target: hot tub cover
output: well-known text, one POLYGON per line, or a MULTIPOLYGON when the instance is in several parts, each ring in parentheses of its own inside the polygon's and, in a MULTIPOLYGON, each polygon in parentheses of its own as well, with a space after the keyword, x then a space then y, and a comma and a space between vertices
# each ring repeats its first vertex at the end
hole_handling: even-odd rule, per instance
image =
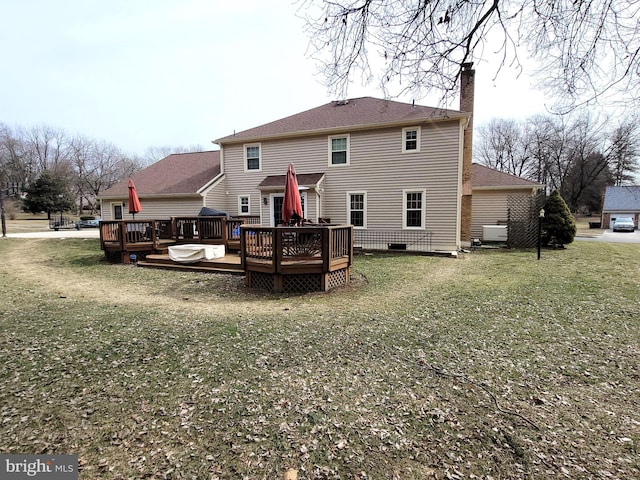
POLYGON ((223 245, 184 244, 184 245, 169 246, 168 250, 169 256, 172 261, 183 263, 195 263, 204 260, 208 260, 225 257, 225 246, 223 245))
POLYGON ((207 207, 201 207, 200 212, 199 211, 198 216, 223 216, 227 217, 228 215, 226 212, 211 208, 207 207))

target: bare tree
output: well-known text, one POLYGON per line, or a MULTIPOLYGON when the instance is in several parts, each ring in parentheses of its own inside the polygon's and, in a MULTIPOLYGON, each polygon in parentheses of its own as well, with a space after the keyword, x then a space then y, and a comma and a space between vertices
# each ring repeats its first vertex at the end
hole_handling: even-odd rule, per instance
MULTIPOLYGON (((62 129, 46 126, 12 129, 0 122, 0 182, 14 188, 16 194, 27 191, 33 183, 45 173, 52 175, 64 181, 66 188, 73 194, 80 211, 86 203, 95 209, 95 198, 104 190, 121 180, 130 176, 143 167, 143 160, 135 156, 125 154, 115 145, 79 135, 71 136, 62 129)), ((177 149, 184 150, 184 146, 177 149)))
POLYGON ((186 153, 201 152, 205 150, 201 145, 192 145, 190 146, 160 146, 162 147, 152 146, 147 148, 142 159, 144 164, 149 165, 158 161, 172 154, 179 153, 186 153))
POLYGON ((637 115, 630 118, 625 119, 617 126, 607 139, 607 144, 605 150, 605 154, 612 170, 614 184, 619 186, 633 181, 635 174, 639 171, 640 143, 640 128, 638 121, 637 115))
POLYGON ((536 115, 525 120, 523 139, 529 146, 532 164, 529 169, 530 175, 527 177, 542 184, 549 185, 553 185, 552 175, 549 159, 555 156, 561 156, 565 144, 564 139, 562 123, 557 121, 558 119, 553 117, 542 115, 536 115))
POLYGON ((95 199, 101 192, 123 179, 129 177, 141 168, 139 161, 126 155, 114 145, 106 142, 97 141, 80 136, 75 136, 70 143, 70 154, 73 159, 75 171, 75 193, 81 211, 86 201, 92 210, 95 209, 95 199))
POLYGON ((25 152, 31 173, 38 175, 45 171, 52 172, 56 176, 70 182, 73 176, 73 166, 72 161, 69 155, 69 138, 67 134, 63 129, 43 125, 34 127, 27 129, 20 129, 19 134, 25 147, 25 152))
POLYGON ((359 73, 366 84, 376 78, 387 95, 392 84, 400 83, 398 94, 411 90, 419 96, 434 89, 441 91, 445 100, 448 94, 457 92, 456 86, 464 63, 480 60, 490 54, 498 54, 501 60, 495 75, 507 64, 522 69, 519 56, 532 58, 541 68, 535 73, 542 84, 552 90, 563 102, 562 107, 572 107, 581 101, 589 101, 611 92, 624 93, 627 100, 638 99, 640 60, 640 3, 636 0, 490 0, 465 1, 453 0, 418 1, 407 0, 300 0, 310 42, 310 55, 318 60, 330 92, 345 97, 350 83, 359 73))
POLYGON ((558 190, 573 211, 583 209, 598 210, 601 199, 601 192, 606 185, 628 181, 638 169, 640 130, 634 117, 624 119, 612 127, 609 118, 599 118, 586 111, 577 111, 570 115, 560 116, 540 115, 521 121, 495 119, 488 124, 479 127, 474 154, 476 161, 496 169, 546 184, 548 192, 558 190))
MULTIPOLYGON (((576 212, 593 201, 587 198, 585 193, 590 191, 591 187, 595 185, 603 186, 610 181, 611 176, 608 161, 602 153, 602 142, 606 135, 606 120, 599 122, 591 115, 583 113, 566 124, 565 129, 568 145, 566 154, 561 163, 560 192, 571 210, 576 212)), ((601 192, 593 192, 598 198, 601 192)))
POLYGON ((478 128, 478 140, 475 145, 474 154, 479 161, 485 165, 498 170, 522 177, 529 177, 532 166, 530 161, 529 142, 522 141, 524 133, 522 124, 514 120, 500 119, 494 119, 489 123, 478 128))
POLYGON ((0 123, 0 181, 2 182, 0 188, 8 188, 12 194, 18 194, 25 191, 30 179, 34 176, 30 172, 26 157, 25 148, 23 143, 8 126, 0 123))

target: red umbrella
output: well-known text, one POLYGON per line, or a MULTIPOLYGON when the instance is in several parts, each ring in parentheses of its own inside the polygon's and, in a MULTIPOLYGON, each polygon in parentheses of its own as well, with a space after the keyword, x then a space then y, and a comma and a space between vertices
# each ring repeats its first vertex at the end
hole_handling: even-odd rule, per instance
POLYGON ((129 213, 133 215, 133 218, 135 218, 135 214, 141 212, 142 208, 136 189, 134 182, 130 179, 128 183, 129 195, 129 213))
POLYGON ((292 221, 297 225, 299 225, 303 217, 302 205, 294 166, 291 162, 288 167, 285 184, 284 196, 282 208, 282 216, 284 224, 287 225, 292 221))

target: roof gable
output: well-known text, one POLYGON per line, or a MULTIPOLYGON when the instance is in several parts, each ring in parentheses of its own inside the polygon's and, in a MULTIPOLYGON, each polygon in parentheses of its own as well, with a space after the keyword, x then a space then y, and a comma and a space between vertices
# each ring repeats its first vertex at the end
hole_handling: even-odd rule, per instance
MULTIPOLYGON (((203 152, 172 154, 131 176, 136 186, 136 190, 141 197, 148 196, 186 194, 194 194, 213 179, 220 174, 220 151, 208 151, 203 152)), ((101 193, 100 197, 119 197, 128 195, 128 178, 119 182, 101 193)))
POLYGON ((408 125, 434 121, 468 118, 469 114, 463 112, 410 104, 367 97, 363 97, 338 102, 334 101, 315 108, 215 140, 219 144, 292 136, 349 129, 356 129, 377 128, 392 124, 396 125, 403 124, 408 125))
POLYGON ((472 167, 472 174, 471 178, 472 188, 542 188, 544 185, 510 174, 479 164, 473 162, 472 167))
POLYGON ((632 211, 640 211, 640 186, 608 186, 605 191, 603 210, 608 211, 613 211, 618 210, 623 211, 627 210, 632 211))

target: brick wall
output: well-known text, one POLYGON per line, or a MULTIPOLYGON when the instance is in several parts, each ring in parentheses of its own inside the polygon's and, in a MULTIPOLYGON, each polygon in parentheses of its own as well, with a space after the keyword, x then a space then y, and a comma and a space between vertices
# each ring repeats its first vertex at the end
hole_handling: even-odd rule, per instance
POLYGON ((460 83, 460 110, 464 112, 470 112, 472 113, 467 126, 464 132, 463 141, 462 191, 461 226, 460 237, 463 244, 470 244, 471 240, 471 226, 472 192, 471 178, 472 164, 473 126, 474 92, 475 70, 472 69, 472 63, 465 63, 462 68, 460 83))

